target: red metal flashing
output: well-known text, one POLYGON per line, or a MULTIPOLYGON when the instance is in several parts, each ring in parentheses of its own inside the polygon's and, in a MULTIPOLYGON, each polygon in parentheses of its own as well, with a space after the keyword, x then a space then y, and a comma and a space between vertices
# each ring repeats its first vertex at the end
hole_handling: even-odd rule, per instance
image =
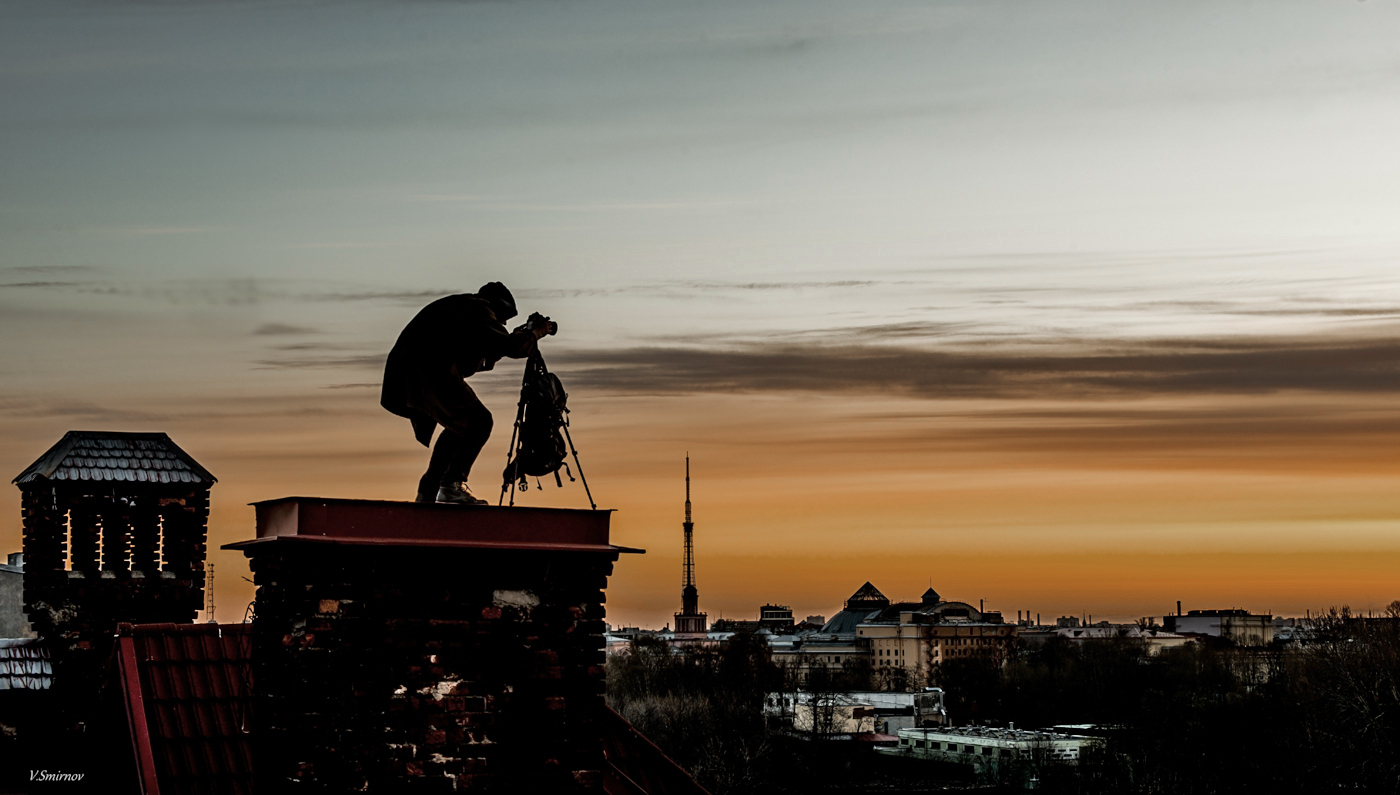
POLYGON ((129 729, 138 770, 141 795, 160 795, 152 751, 145 706, 136 659, 134 640, 131 635, 132 624, 119 624, 118 663, 129 729))
POLYGON ((644 554, 644 549, 607 545, 528 543, 495 542, 466 540, 462 541, 442 540, 438 541, 411 539, 407 540, 376 538, 331 538, 312 536, 274 536, 224 544, 221 549, 242 550, 264 546, 274 543, 286 544, 291 543, 339 545, 413 547, 490 549, 518 551, 567 552, 600 552, 644 554))
POLYGON ((708 791, 699 785, 690 774, 673 761, 658 747, 611 707, 605 706, 600 728, 608 767, 604 772, 603 788, 606 795, 708 795, 708 791))
POLYGON ((639 553, 643 550, 609 544, 611 511, 513 507, 448 505, 402 502, 298 497, 256 502, 257 538, 225 545, 223 549, 244 549, 273 541, 322 542, 343 544, 441 547, 568 552, 639 553))

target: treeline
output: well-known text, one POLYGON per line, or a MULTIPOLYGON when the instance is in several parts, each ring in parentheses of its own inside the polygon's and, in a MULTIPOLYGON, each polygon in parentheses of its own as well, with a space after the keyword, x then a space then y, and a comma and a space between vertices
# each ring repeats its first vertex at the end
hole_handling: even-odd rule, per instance
MULTIPOLYGON (((1237 647, 1225 642, 1193 644, 1152 655, 1143 643, 1129 640, 1072 643, 1059 638, 1037 647, 1017 646, 1001 658, 961 658, 942 663, 930 683, 945 688, 949 715, 956 725, 978 723, 1035 728, 1066 724, 1095 724, 1106 732, 1105 742, 1075 766, 1046 769, 1039 776, 1040 791, 1074 793, 1233 793, 1400 792, 1400 603, 1383 619, 1364 620, 1340 610, 1316 622, 1311 639, 1302 646, 1237 647)), ((763 640, 739 634, 725 649, 678 655, 656 641, 639 641, 631 655, 609 659, 609 702, 716 795, 767 792, 928 792, 971 785, 969 768, 878 756, 854 743, 796 738, 764 723, 763 695, 795 689, 789 672, 772 663, 763 640)), ((816 690, 877 689, 884 683, 865 666, 811 684, 816 690)))
POLYGON ((1054 640, 1039 648, 1020 648, 1004 666, 989 660, 952 660, 938 668, 938 683, 947 690, 949 711, 958 721, 1038 727, 1060 724, 1093 724, 1110 729, 1104 747, 1058 777, 1051 789, 1089 793, 1313 793, 1338 790, 1383 793, 1400 792, 1400 603, 1380 619, 1361 619, 1341 609, 1316 621, 1310 641, 1300 646, 1237 647, 1226 642, 1194 644, 1149 655, 1145 646, 1128 640, 1076 644, 1054 640))
MULTIPOLYGON (((848 742, 815 742, 787 734, 765 720, 762 703, 766 694, 796 691, 792 673, 772 663, 765 640, 743 633, 735 635, 725 647, 675 654, 667 644, 644 637, 633 644, 630 654, 611 657, 608 662, 608 699, 611 706, 688 771, 714 795, 731 795, 830 792, 927 792, 944 782, 970 778, 960 770, 922 764, 910 765, 908 774, 892 770, 888 759, 876 758, 871 749, 848 742)), ((826 692, 872 689, 881 680, 868 664, 815 677, 813 687, 826 692)))

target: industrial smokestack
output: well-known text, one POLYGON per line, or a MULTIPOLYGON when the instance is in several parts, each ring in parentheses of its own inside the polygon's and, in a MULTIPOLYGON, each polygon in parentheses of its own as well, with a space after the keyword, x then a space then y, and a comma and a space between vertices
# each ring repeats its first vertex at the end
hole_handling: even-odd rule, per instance
POLYGON ((1178 617, 1182 615, 1182 604, 1179 599, 1177 602, 1177 609, 1176 613, 1178 617))

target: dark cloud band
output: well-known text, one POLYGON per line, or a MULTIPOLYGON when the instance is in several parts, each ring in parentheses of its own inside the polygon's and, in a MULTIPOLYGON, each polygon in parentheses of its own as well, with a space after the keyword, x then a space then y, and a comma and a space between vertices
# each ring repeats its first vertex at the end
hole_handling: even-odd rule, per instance
POLYGON ((1400 340, 1371 336, 1356 339, 1274 338, 1163 339, 1132 342, 1047 342, 1036 346, 984 345, 935 349, 876 344, 753 343, 716 349, 676 346, 583 351, 555 358, 555 367, 568 373, 570 386, 629 393, 773 392, 787 391, 893 393, 926 398, 1052 398, 1166 394, 1254 394, 1296 390, 1353 393, 1400 392, 1400 340))

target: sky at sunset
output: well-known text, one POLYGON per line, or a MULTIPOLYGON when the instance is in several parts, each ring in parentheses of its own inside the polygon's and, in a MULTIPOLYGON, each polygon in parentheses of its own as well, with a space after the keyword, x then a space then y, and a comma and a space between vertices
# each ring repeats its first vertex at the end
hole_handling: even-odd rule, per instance
MULTIPOLYGON (((402 326, 429 300, 503 280, 521 307, 561 322, 542 350, 571 393, 572 430, 599 507, 612 508, 614 542, 649 550, 620 560, 608 589, 610 622, 661 627, 679 607, 684 455, 691 454, 700 605, 710 616, 753 617, 765 601, 828 617, 867 579, 893 598, 916 599, 925 588, 1002 611, 1128 619, 1184 608, 1240 607, 1289 615, 1345 603, 1364 611, 1400 596, 1400 86, 1400 6, 1376 2, 637 2, 515 0, 508 2, 0 2, 0 470, 12 478, 70 429, 164 431, 216 475, 210 532, 219 619, 236 621, 253 596, 243 555, 216 547, 253 535, 252 502, 291 494, 409 500, 426 459, 406 423, 377 406, 384 357, 402 326)), ((471 485, 493 497, 505 458, 520 362, 470 379, 497 417, 471 485)), ((21 548, 19 492, 0 496, 0 553, 21 548)), ((525 492, 523 504, 587 507, 581 489, 525 492)))

